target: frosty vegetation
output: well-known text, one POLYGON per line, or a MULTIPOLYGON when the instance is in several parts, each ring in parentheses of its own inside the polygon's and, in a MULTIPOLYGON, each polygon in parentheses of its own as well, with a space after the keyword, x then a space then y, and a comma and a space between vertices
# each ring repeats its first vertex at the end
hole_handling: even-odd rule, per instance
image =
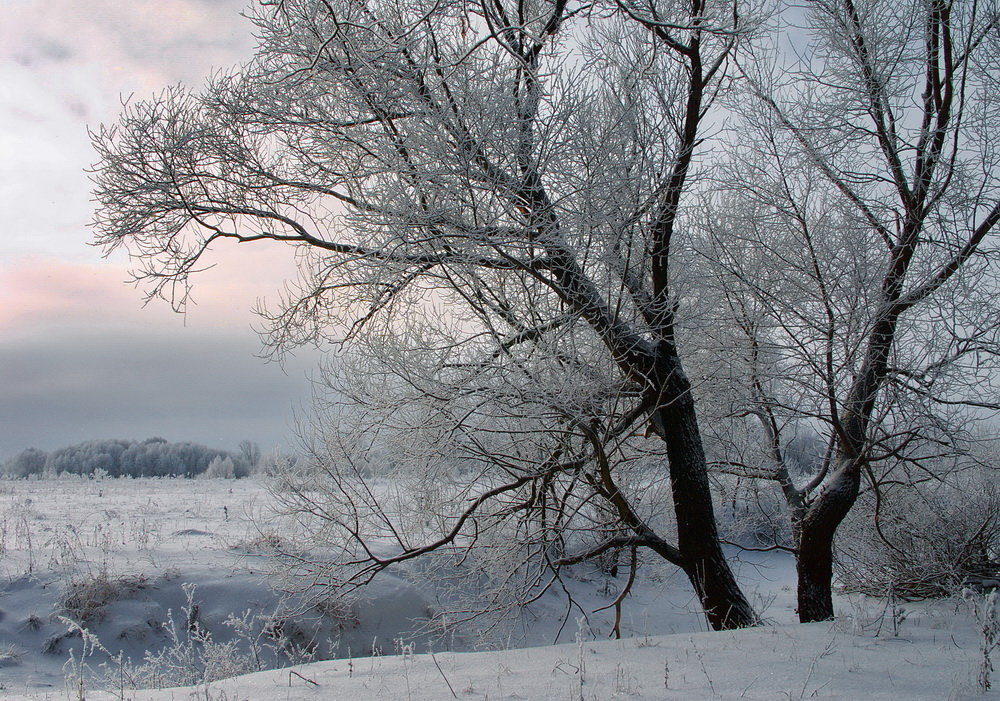
POLYGON ((238 453, 215 449, 188 442, 171 443, 161 438, 150 438, 142 441, 116 440, 94 440, 55 450, 50 453, 34 448, 27 449, 0 465, 0 475, 17 478, 45 476, 57 476, 62 474, 116 477, 221 477, 238 478, 247 476, 257 468, 261 460, 260 450, 253 443, 245 442, 238 453))
MULTIPOLYGON (((275 488, 289 528, 281 569, 301 583, 349 592, 409 566, 457 594, 441 625, 502 614, 559 587, 569 569, 592 560, 618 576, 622 600, 650 562, 665 562, 682 570, 713 629, 745 627, 761 620, 726 560, 727 513, 758 519, 755 536, 796 555, 798 614, 803 622, 831 619, 838 536, 848 579, 871 581, 858 556, 874 539, 906 557, 923 546, 904 525, 913 508, 925 524, 948 511, 969 486, 996 480, 995 424, 1000 328, 996 227, 1000 219, 1000 31, 996 0, 817 0, 806 5, 735 0, 489 0, 281 0, 252 7, 260 47, 253 61, 195 91, 179 86, 125 108, 118 122, 95 132, 96 241, 108 250, 126 249, 147 292, 182 307, 205 252, 225 242, 295 246, 302 274, 281 303, 263 312, 275 355, 309 342, 332 347, 314 417, 303 427, 311 461, 286 471, 275 488), (455 578, 486 583, 471 600, 455 578)), ((996 573, 996 537, 969 539, 985 581, 996 573)), ((995 511, 969 520, 973 532, 996 533, 995 511)))

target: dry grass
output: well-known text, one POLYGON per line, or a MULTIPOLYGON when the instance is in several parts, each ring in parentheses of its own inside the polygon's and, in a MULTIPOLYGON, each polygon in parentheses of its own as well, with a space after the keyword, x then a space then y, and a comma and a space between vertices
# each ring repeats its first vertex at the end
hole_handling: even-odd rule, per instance
POLYGON ((60 613, 81 625, 101 621, 107 604, 127 598, 137 592, 146 589, 150 586, 147 576, 141 574, 112 577, 106 574, 101 574, 72 580, 68 585, 60 604, 60 613))

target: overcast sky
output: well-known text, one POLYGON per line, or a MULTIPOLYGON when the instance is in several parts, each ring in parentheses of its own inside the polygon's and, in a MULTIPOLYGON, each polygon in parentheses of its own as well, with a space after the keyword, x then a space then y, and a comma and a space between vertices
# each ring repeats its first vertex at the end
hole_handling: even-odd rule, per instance
POLYGON ((288 251, 233 246, 215 252, 216 268, 195 280, 195 305, 182 317, 158 302, 142 307, 142 292, 126 284, 128 263, 124 256, 105 259, 90 245, 90 185, 85 170, 94 160, 86 128, 113 121, 124 97, 142 98, 178 82, 197 86, 212 69, 234 66, 251 55, 253 26, 240 16, 244 0, 2 0, 0 7, 0 461, 28 447, 50 449, 92 438, 143 438, 156 435, 172 440, 191 440, 222 448, 234 448, 241 439, 256 440, 265 448, 290 446, 294 412, 308 401, 307 360, 304 356, 281 367, 254 357, 261 350, 250 311, 258 299, 275 298, 283 280, 293 274, 288 251))

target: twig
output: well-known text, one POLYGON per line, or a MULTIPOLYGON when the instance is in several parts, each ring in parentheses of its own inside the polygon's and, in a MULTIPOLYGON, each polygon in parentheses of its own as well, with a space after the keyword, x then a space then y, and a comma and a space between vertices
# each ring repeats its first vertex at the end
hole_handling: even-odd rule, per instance
POLYGON ((594 613, 614 607, 615 611, 615 621, 610 636, 615 639, 621 639, 621 633, 620 625, 621 617, 621 605, 626 596, 630 593, 632 587, 635 580, 637 561, 637 549, 634 544, 631 548, 631 553, 629 576, 625 585, 612 604, 596 609, 594 613))
POLYGON ((289 670, 289 679, 288 684, 290 688, 292 684, 292 677, 293 675, 301 679, 306 682, 315 686, 320 686, 317 682, 311 679, 305 677, 299 673, 293 670, 289 670))
POLYGON ((442 677, 446 683, 453 697, 453 698, 457 699, 458 697, 450 682, 444 672, 437 660, 433 652, 431 652, 430 655, 434 663, 442 677))

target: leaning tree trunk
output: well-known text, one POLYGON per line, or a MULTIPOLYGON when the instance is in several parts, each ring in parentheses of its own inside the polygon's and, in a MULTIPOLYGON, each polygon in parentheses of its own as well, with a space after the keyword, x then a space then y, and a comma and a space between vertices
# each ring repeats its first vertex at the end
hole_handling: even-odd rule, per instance
POLYGON ((706 462, 689 383, 678 366, 669 376, 668 398, 653 415, 653 423, 665 443, 669 464, 671 486, 678 531, 678 548, 683 561, 682 566, 698 596, 713 630, 733 629, 759 624, 759 619, 737 583, 722 550, 716 525, 706 462))

